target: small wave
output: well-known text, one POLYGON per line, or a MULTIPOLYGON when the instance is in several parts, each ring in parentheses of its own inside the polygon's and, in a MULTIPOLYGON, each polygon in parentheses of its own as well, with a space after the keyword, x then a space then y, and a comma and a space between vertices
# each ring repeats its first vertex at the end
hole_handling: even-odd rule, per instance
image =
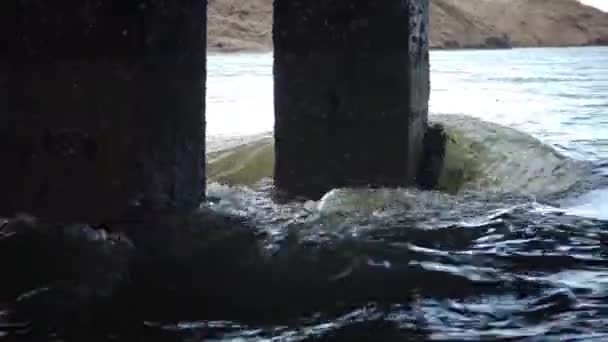
MULTIPOLYGON (((139 251, 152 259, 138 261, 133 270, 119 252, 129 254, 131 244, 116 244, 101 265, 92 268, 77 248, 73 264, 44 256, 56 254, 54 245, 42 249, 37 243, 27 248, 0 249, 7 254, 6 260, 23 260, 23 253, 57 263, 58 275, 41 272, 45 284, 64 284, 54 279, 73 272, 88 275, 79 288, 96 288, 109 273, 124 276, 126 305, 119 303, 113 314, 119 316, 131 308, 136 312, 158 314, 160 322, 147 327, 186 340, 354 340, 366 335, 371 340, 490 340, 538 337, 546 334, 571 335, 579 338, 608 332, 601 320, 590 327, 585 315, 596 312, 605 320, 604 289, 608 273, 606 223, 568 213, 586 201, 605 204, 608 193, 592 192, 561 208, 537 203, 538 194, 555 194, 576 187, 590 170, 587 165, 563 157, 552 148, 515 130, 462 116, 432 116, 432 120, 444 124, 450 137, 443 180, 446 191, 425 191, 407 188, 387 189, 333 189, 318 201, 275 203, 269 190, 273 166, 273 138, 269 133, 254 136, 213 138, 208 145, 208 205, 193 219, 147 227, 132 240, 139 251), (118 256, 120 273, 109 270, 118 256), (244 223, 224 214, 245 217, 244 223)), ((96 244, 105 242, 85 229, 75 230, 96 244)), ((31 298, 31 307, 47 302, 31 298)))
POLYGON ((603 220, 608 220, 608 189, 597 189, 599 190, 594 190, 579 197, 575 200, 573 204, 566 208, 566 212, 571 215, 575 215, 585 217, 603 220))
MULTIPOLYGON (((513 192, 542 197, 562 193, 582 184, 592 174, 592 167, 587 163, 566 158, 553 148, 520 131, 470 117, 457 115, 433 115, 430 120, 444 125, 449 136, 446 155, 445 166, 440 178, 438 189, 449 193, 458 193, 466 190, 513 192)), ((272 133, 265 133, 254 136, 211 140, 208 156, 208 176, 210 181, 233 185, 243 185, 252 186, 261 180, 272 176, 274 164, 274 151, 272 133)))
POLYGON ((575 189, 588 187, 586 183, 592 172, 592 167, 589 163, 568 158, 554 149, 531 136, 515 129, 460 115, 434 115, 430 119, 444 125, 450 137, 447 148, 446 162, 444 170, 445 179, 440 182, 440 188, 454 193, 454 187, 460 185, 457 190, 516 192, 541 198, 564 193, 575 189))
POLYGON ((485 81, 493 81, 509 83, 544 83, 567 82, 586 82, 587 80, 586 78, 578 77, 567 76, 559 77, 538 77, 534 76, 532 77, 489 77, 482 80, 485 81))

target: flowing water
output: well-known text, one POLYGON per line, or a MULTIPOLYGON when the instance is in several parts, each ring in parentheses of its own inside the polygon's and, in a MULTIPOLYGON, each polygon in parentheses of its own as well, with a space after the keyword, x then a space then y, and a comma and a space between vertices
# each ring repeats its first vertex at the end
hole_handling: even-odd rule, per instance
MULTIPOLYGON (((361 284, 353 290, 366 295, 350 297, 337 293, 335 304, 314 314, 279 322, 228 321, 224 319, 174 322, 146 322, 146 326, 183 341, 294 341, 313 340, 342 341, 465 340, 608 341, 608 48, 588 48, 522 49, 492 51, 432 51, 431 56, 432 90, 430 108, 431 120, 445 124, 451 137, 443 191, 430 192, 411 189, 334 189, 320 200, 285 204, 274 203, 271 194, 273 108, 271 54, 210 55, 208 63, 207 108, 209 184, 209 206, 216 211, 245 216, 265 233, 264 246, 274 258, 319 257, 318 273, 326 272, 331 281, 361 284), (341 256, 320 258, 327 246, 334 246, 341 256)), ((308 298, 316 284, 302 281, 296 295, 308 298)), ((301 302, 295 297, 280 304, 287 307, 301 302)))
MULTIPOLYGON (((520 49, 496 51, 432 51, 431 56, 432 90, 430 108, 432 119, 451 127, 460 140, 454 145, 476 146, 475 151, 457 148, 453 154, 473 155, 478 171, 460 192, 452 194, 411 190, 334 190, 318 202, 303 203, 299 207, 281 208, 264 195, 263 181, 258 190, 244 190, 213 184, 209 190, 218 200, 216 206, 231 212, 244 212, 278 234, 286 227, 299 230, 308 237, 328 233, 385 244, 384 248, 365 253, 366 267, 384 267, 439 282, 456 282, 460 288, 410 279, 418 299, 407 305, 397 302, 381 310, 371 304, 338 317, 313 320, 295 329, 283 328, 262 329, 256 334, 295 340, 312 336, 340 336, 339 331, 384 317, 400 326, 406 335, 415 327, 423 328, 430 339, 454 341, 505 338, 555 339, 578 340, 608 340, 608 247, 606 243, 608 221, 608 189, 606 183, 608 152, 608 48, 564 48, 560 49, 520 49)), ((218 181, 252 183, 270 172, 271 137, 273 119, 271 65, 271 54, 254 55, 214 55, 209 60, 208 128, 212 139, 211 147, 221 151, 229 137, 239 136, 247 154, 255 156, 240 165, 235 172, 218 173, 218 181)), ((448 161, 465 170, 473 167, 460 161, 448 161)), ((233 153, 240 149, 232 147, 225 149, 233 153)))

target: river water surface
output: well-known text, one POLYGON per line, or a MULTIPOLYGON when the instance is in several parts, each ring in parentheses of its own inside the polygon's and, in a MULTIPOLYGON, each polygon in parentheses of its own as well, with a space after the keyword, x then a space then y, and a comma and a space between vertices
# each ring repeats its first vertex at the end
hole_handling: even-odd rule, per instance
MULTIPOLYGON (((388 191, 381 195, 382 208, 370 203, 370 193, 332 193, 321 203, 308 203, 292 210, 298 213, 307 212, 296 223, 286 217, 282 220, 260 209, 273 205, 262 193, 211 185, 210 193, 226 198, 223 209, 230 211, 244 211, 271 227, 302 225, 313 235, 328 230, 384 243, 383 250, 366 253, 367 264, 396 269, 408 267, 417 301, 406 305, 396 302, 379 310, 372 302, 340 317, 312 319, 298 327, 278 327, 244 330, 235 327, 225 338, 299 340, 313 337, 339 340, 343 331, 348 331, 341 340, 352 340, 363 331, 374 330, 379 321, 396 323, 404 334, 393 340, 422 339, 411 331, 422 329, 427 339, 460 341, 467 340, 524 339, 533 340, 608 340, 608 189, 604 180, 608 171, 608 48, 585 48, 520 49, 489 51, 431 51, 431 114, 469 116, 527 133, 572 160, 590 166, 591 171, 583 176, 591 185, 580 189, 564 188, 556 200, 542 201, 532 193, 476 191, 451 196, 412 190, 388 191), (415 276, 436 282, 458 280, 457 288, 415 281, 415 276)), ((273 122, 272 79, 272 54, 212 55, 209 59, 208 106, 208 133, 211 140, 223 141, 221 136, 240 136, 272 131, 273 122)), ((535 145, 521 148, 519 172, 534 165, 539 158, 525 149, 540 149, 535 145)), ((379 332, 369 340, 390 340, 379 332)), ((500 137, 493 143, 501 150, 503 142, 500 137)))
MULTIPOLYGON (((583 48, 539 48, 504 50, 431 51, 431 86, 430 113, 466 115, 502 125, 530 134, 535 138, 573 159, 597 163, 596 173, 608 173, 600 164, 608 158, 608 48, 601 47, 583 48)), ((221 136, 242 136, 272 131, 274 121, 272 83, 272 53, 261 54, 211 55, 208 62, 207 113, 207 132, 211 141, 222 141, 221 136)), ((575 209, 595 218, 608 218, 608 192, 597 190, 581 198, 580 206, 575 209)))
MULTIPOLYGON (((298 253, 313 258, 331 244, 341 253, 335 266, 318 265, 318 272, 327 272, 332 281, 360 282, 350 289, 363 297, 336 293, 336 308, 283 322, 241 322, 218 320, 144 323, 182 341, 388 341, 421 340, 465 341, 469 340, 608 341, 608 104, 608 48, 581 48, 444 51, 431 51, 431 119, 459 128, 465 142, 474 140, 484 148, 475 153, 482 154, 483 179, 462 191, 451 194, 410 189, 378 190, 335 189, 321 200, 286 204, 273 203, 268 179, 251 185, 211 183, 208 188, 210 206, 218 211, 245 216, 268 234, 265 243, 268 253, 288 259, 298 253)), ((210 151, 233 149, 234 141, 247 140, 269 145, 273 126, 272 54, 219 54, 208 56, 207 129, 210 151)), ((249 168, 268 160, 267 150, 255 147, 247 157, 249 168)), ((309 285, 303 276, 299 290, 304 299, 309 285)), ((289 299, 275 308, 279 311, 291 305, 289 299)))

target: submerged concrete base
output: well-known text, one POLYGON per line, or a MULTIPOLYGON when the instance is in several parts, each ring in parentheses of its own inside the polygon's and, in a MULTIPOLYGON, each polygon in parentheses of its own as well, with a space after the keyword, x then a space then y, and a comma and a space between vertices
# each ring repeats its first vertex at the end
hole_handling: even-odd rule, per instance
POLYGON ((275 185, 289 194, 317 198, 331 188, 346 186, 398 186, 414 184, 427 122, 429 90, 428 27, 428 0, 366 0, 344 1, 316 0, 307 1, 275 0, 274 5, 274 24, 275 138, 276 144, 275 185))
POLYGON ((123 216, 133 208, 158 209, 189 209, 197 207, 204 194, 204 120, 206 29, 206 1, 167 2, 158 0, 138 1, 83 0, 79 2, 10 1, 0 5, 0 18, 3 23, 3 47, 0 53, 0 177, 0 215, 9 216, 18 211, 56 220, 103 220, 123 216))

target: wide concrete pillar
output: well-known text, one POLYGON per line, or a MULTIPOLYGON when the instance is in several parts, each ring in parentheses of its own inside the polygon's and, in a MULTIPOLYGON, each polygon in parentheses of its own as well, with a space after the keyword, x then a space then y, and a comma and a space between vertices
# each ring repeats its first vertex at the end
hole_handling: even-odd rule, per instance
POLYGON ((3 1, 0 7, 2 46, 0 58, 0 215, 11 215, 17 212, 27 212, 52 220, 102 220, 119 218, 136 209, 149 211, 195 208, 204 195, 204 108, 206 65, 206 0, 117 0, 39 1, 3 1))
POLYGON ((332 187, 368 185, 377 186, 397 186, 413 184, 418 170, 423 138, 427 124, 429 89, 428 22, 428 0, 274 0, 274 73, 276 158, 275 169, 275 185, 291 194, 317 197, 332 187))

